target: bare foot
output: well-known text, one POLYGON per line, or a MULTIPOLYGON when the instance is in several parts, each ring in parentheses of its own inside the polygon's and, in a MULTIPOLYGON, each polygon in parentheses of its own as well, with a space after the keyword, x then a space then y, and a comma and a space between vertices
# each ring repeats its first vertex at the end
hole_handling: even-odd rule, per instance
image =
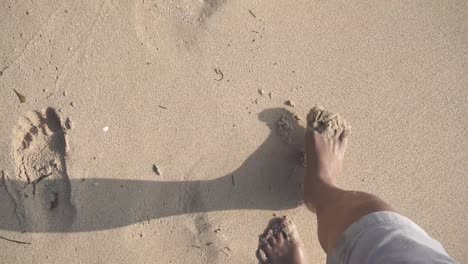
POLYGON ((302 264, 306 263, 303 251, 303 245, 298 235, 296 228, 292 222, 286 218, 273 218, 270 222, 266 229, 259 239, 259 246, 257 252, 257 256, 261 264, 302 264))
POLYGON ((304 201, 308 209, 315 212, 319 203, 317 199, 322 199, 327 197, 319 193, 327 191, 336 187, 337 178, 341 173, 342 163, 347 144, 347 137, 349 130, 344 120, 339 116, 314 106, 307 117, 308 122, 305 142, 306 146, 306 155, 307 163, 306 175, 304 181, 304 201))

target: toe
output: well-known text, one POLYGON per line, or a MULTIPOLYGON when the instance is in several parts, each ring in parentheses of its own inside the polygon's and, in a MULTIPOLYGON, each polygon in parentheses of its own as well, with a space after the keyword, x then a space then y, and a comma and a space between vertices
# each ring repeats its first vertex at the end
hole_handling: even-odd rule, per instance
POLYGON ((341 158, 343 158, 345 150, 346 150, 348 141, 348 138, 346 134, 348 132, 343 132, 340 136, 339 138, 338 149, 340 153, 341 158))
POLYGON ((273 247, 277 244, 277 240, 275 236, 274 234, 273 236, 273 232, 267 239, 268 244, 272 247, 273 247))
POLYGON ((285 235, 283 230, 280 230, 276 235, 275 237, 278 244, 280 244, 284 243, 285 239, 285 235))
POLYGON ((258 249, 262 250, 267 256, 267 257, 271 255, 272 251, 272 248, 269 242, 268 241, 269 237, 268 234, 259 236, 259 244, 258 249))
POLYGON ((260 249, 259 248, 256 252, 257 259, 258 259, 261 264, 267 263, 267 259, 266 255, 264 251, 260 249))
POLYGON ((268 258, 272 256, 273 251, 272 247, 267 243, 266 244, 260 245, 259 249, 263 251, 264 252, 266 257, 268 258))
POLYGON ((348 129, 346 127, 340 132, 342 133, 340 133, 338 138, 340 142, 345 142, 347 139, 348 133, 348 129))

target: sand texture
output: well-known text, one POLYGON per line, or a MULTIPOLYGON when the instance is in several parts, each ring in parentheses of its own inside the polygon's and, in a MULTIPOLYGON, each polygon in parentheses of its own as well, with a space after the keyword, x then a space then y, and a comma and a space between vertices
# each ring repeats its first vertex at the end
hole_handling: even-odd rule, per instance
POLYGON ((325 263, 325 256, 317 240, 315 216, 306 210, 302 200, 304 134, 307 128, 331 136, 350 132, 348 124, 352 124, 340 185, 347 189, 371 192, 383 198, 441 242, 452 256, 461 262, 468 259, 468 176, 468 117, 468 1, 259 1, 200 0, 76 1, 5 1, 0 2, 0 202, 0 263, 256 263, 258 236, 273 215, 286 215, 295 223, 311 263, 325 263), (340 113, 340 117, 323 110, 315 105, 340 113))

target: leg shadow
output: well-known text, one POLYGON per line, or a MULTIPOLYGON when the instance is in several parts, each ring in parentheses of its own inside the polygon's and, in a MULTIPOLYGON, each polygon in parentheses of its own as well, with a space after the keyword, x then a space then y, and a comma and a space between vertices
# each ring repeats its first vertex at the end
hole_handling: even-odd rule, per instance
POLYGON ((201 181, 180 181, 166 182, 89 178, 85 179, 70 179, 70 186, 79 196, 70 201, 63 202, 62 199, 69 199, 70 194, 57 194, 51 198, 47 191, 49 186, 61 185, 62 179, 44 179, 36 185, 40 185, 35 192, 41 192, 33 197, 24 197, 24 189, 33 188, 3 173, 3 180, 0 184, 0 197, 11 201, 7 207, 4 201, 0 207, 0 229, 27 232, 81 232, 110 229, 129 225, 139 222, 171 216, 194 213, 229 210, 247 210, 251 209, 278 210, 294 208, 303 203, 302 189, 303 171, 302 167, 304 130, 287 110, 280 108, 263 110, 258 116, 271 130, 270 134, 257 150, 251 154, 239 168, 228 174, 213 180, 201 181), (24 201, 28 199, 39 199, 43 205, 35 208, 24 208, 24 201))

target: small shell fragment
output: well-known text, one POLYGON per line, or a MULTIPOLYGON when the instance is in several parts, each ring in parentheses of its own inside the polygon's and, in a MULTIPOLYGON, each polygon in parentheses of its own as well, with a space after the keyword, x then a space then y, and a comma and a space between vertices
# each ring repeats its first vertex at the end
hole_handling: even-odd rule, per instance
POLYGON ((161 172, 160 168, 155 164, 154 163, 152 168, 155 173, 159 176, 161 176, 162 173, 161 172))
POLYGON ((106 125, 102 130, 105 132, 107 132, 109 129, 108 125, 107 127, 106 125))

